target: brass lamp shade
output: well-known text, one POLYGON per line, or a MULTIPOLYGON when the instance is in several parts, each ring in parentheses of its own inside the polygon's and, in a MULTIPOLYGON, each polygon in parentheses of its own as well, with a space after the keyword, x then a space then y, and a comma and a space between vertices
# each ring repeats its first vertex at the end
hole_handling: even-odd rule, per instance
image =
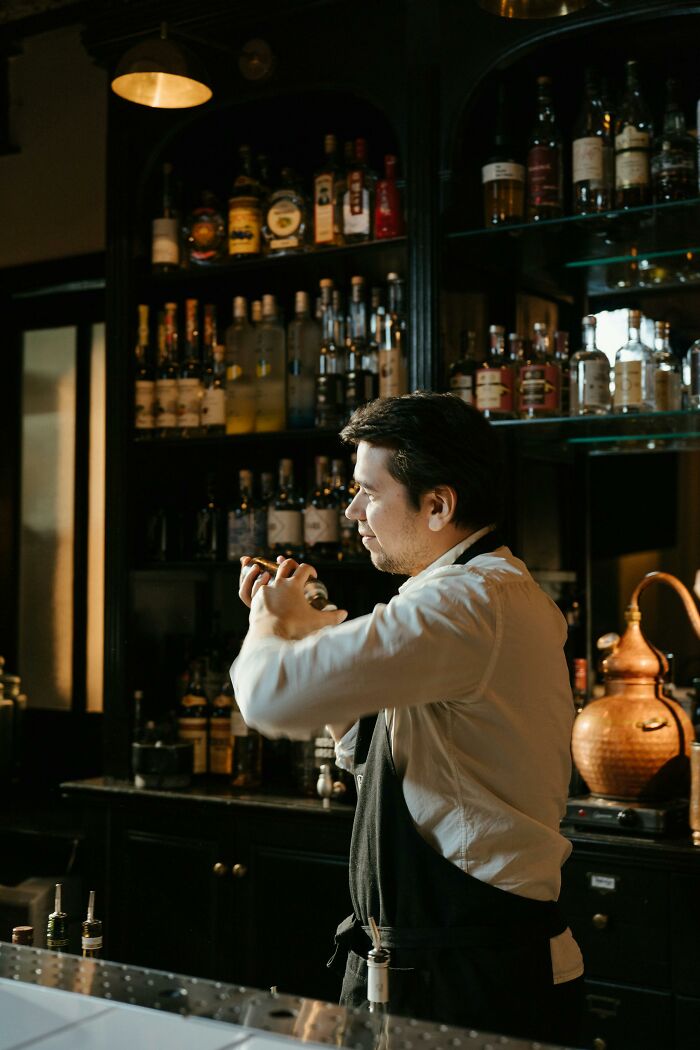
POLYGON ((505 18, 526 19, 540 19, 568 15, 586 6, 590 0, 477 0, 480 6, 491 13, 505 18))
POLYGON ((204 103, 212 97, 212 91, 206 81, 206 74, 198 60, 172 39, 154 37, 135 46, 126 53, 118 64, 111 87, 116 94, 129 101, 154 108, 173 109, 193 107, 204 103))

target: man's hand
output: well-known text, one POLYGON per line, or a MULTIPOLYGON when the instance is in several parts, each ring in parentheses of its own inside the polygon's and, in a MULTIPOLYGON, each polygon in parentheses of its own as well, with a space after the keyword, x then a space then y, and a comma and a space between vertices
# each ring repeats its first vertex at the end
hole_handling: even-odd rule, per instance
POLYGON ((250 631, 260 637, 272 635, 292 640, 298 640, 327 626, 337 626, 347 618, 347 610, 315 610, 304 598, 304 586, 310 577, 316 577, 316 570, 310 565, 297 563, 294 559, 277 559, 280 563, 274 579, 257 565, 250 565, 251 558, 241 558, 242 569, 239 596, 251 608, 250 631))

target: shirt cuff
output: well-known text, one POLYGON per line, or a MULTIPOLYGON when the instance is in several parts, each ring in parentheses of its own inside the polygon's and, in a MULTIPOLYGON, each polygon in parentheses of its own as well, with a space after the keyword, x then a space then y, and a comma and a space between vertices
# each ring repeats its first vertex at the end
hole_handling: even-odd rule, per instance
POLYGON ((340 768, 352 773, 354 765, 354 753, 359 725, 359 721, 353 724, 340 740, 336 742, 335 747, 336 765, 340 768))

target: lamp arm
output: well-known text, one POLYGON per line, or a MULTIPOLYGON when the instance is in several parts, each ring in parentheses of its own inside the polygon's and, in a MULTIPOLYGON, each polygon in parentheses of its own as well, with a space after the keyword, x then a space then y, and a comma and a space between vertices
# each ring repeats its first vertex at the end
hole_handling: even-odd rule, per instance
POLYGON ((639 596, 650 584, 657 581, 665 583, 672 587, 681 598, 691 624, 696 634, 700 639, 700 616, 694 600, 690 592, 681 581, 671 574, 659 571, 647 573, 634 589, 629 602, 628 611, 639 611, 639 596))

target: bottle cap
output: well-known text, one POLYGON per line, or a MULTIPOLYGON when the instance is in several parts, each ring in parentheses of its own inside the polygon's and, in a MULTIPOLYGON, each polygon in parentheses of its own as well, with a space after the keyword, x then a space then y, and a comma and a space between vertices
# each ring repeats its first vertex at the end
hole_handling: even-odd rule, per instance
POLYGON ((274 316, 277 314, 277 310, 275 296, 270 294, 264 294, 262 302, 262 316, 274 316))
POLYGON ((351 277, 351 285, 355 286, 356 285, 364 285, 365 278, 360 275, 356 275, 351 277))
POLYGON ((246 318, 247 316, 247 301, 245 297, 239 296, 235 296, 233 302, 233 317, 237 319, 246 318))
POLYGON ((254 300, 251 307, 251 318, 254 323, 259 323, 262 318, 262 304, 260 300, 254 300))
POLYGON ((324 278, 320 280, 320 288, 333 288, 333 280, 330 278, 324 278))
POLYGON ((309 303, 309 297, 307 291, 297 291, 295 295, 295 312, 300 313, 304 312, 308 309, 309 303))
POLYGON ((329 154, 334 153, 336 149, 336 136, 333 134, 326 134, 324 137, 324 153, 329 154))
POLYGON ((641 320, 641 311, 636 309, 629 309, 629 326, 638 328, 640 324, 641 320))

